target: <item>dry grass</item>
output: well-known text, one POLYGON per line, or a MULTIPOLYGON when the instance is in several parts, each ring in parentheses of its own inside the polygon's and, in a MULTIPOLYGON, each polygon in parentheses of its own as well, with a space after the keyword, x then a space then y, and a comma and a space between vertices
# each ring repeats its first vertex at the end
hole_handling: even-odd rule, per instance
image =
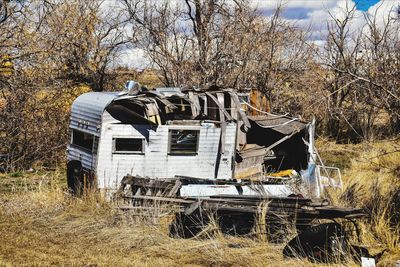
POLYGON ((171 219, 167 216, 160 219, 131 216, 118 210, 111 204, 104 201, 99 197, 92 196, 81 199, 74 199, 65 194, 59 181, 64 173, 44 173, 27 175, 20 177, 1 176, 0 180, 3 190, 0 200, 0 265, 15 265, 38 266, 57 265, 80 266, 206 266, 282 266, 289 264, 296 266, 312 266, 310 262, 293 259, 285 260, 281 254, 282 246, 271 245, 261 241, 245 238, 225 237, 217 233, 194 239, 176 239, 168 237, 168 225, 171 219))
MULTIPOLYGON (((262 238, 254 239, 222 236, 218 231, 210 231, 200 238, 188 239, 177 239, 168 237, 168 226, 172 216, 164 216, 160 218, 156 216, 134 216, 122 212, 96 195, 91 195, 83 199, 74 199, 65 194, 65 175, 61 172, 44 172, 32 174, 9 174, 0 176, 0 266, 5 265, 45 266, 49 265, 86 266, 262 266, 316 266, 306 260, 286 259, 282 256, 282 245, 269 244, 262 238)), ((400 157, 394 153, 373 159, 378 155, 399 144, 395 142, 385 143, 340 146, 324 141, 319 141, 320 153, 333 155, 327 162, 334 165, 344 164, 345 194, 331 192, 336 202, 348 205, 352 201, 369 208, 372 202, 380 199, 379 205, 388 204, 397 182, 400 157), (356 188, 354 196, 348 194, 356 188), (373 188, 375 194, 369 193, 373 188)), ((362 225, 364 242, 379 249, 387 247, 389 251, 384 256, 381 266, 390 266, 400 258, 398 228, 388 216, 393 215, 393 209, 379 209, 371 211, 372 218, 362 225)))
POLYGON ((361 223, 362 242, 367 245, 373 250, 378 251, 384 249, 388 249, 380 263, 381 266, 393 266, 395 261, 400 261, 400 140, 384 141, 370 143, 339 145, 323 140, 319 140, 318 145, 320 152, 328 165, 332 165, 342 167, 343 172, 344 188, 343 192, 333 191, 330 192, 333 202, 340 205, 364 207, 370 217, 361 223))

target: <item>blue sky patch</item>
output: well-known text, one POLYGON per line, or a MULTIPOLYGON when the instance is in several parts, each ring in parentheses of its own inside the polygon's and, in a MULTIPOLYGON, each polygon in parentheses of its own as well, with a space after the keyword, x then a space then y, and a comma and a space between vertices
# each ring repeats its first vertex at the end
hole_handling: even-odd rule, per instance
POLYGON ((369 8, 370 7, 374 5, 380 1, 378 0, 359 0, 354 2, 356 2, 357 9, 358 9, 362 11, 367 11, 369 8))

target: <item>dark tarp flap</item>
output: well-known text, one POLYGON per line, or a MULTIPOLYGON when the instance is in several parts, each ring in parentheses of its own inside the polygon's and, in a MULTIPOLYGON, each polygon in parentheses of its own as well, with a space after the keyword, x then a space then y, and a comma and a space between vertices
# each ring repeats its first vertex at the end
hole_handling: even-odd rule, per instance
POLYGON ((266 115, 262 115, 260 116, 248 116, 248 119, 256 124, 261 127, 273 130, 285 135, 289 135, 295 132, 298 132, 304 129, 307 125, 306 123, 297 118, 292 118, 284 116, 266 115))

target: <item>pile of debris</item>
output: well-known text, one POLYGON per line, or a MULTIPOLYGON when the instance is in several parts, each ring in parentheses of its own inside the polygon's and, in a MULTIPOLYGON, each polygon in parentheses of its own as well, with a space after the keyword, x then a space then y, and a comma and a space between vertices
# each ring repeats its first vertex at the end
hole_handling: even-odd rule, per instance
MULTIPOLYGON (((260 224, 270 241, 279 242, 286 240, 290 230, 295 229, 300 233, 285 246, 283 253, 289 257, 307 257, 312 260, 327 262, 348 260, 350 254, 355 260, 360 261, 362 257, 372 257, 366 248, 351 244, 349 237, 353 235, 359 236, 359 230, 355 220, 366 216, 363 210, 358 208, 348 208, 332 206, 327 200, 317 201, 298 195, 291 195, 287 197, 268 197, 262 194, 258 195, 213 195, 206 197, 180 197, 180 191, 184 186, 197 184, 217 187, 231 185, 235 186, 239 192, 243 191, 243 187, 250 186, 250 182, 239 182, 198 179, 191 177, 177 177, 173 179, 156 179, 127 175, 123 179, 116 195, 116 200, 122 210, 131 211, 145 207, 178 206, 180 211, 176 213, 175 220, 170 227, 170 235, 184 238, 196 237, 207 226, 211 219, 216 220, 221 231, 226 234, 250 236, 255 233, 256 228, 260 229, 260 224), (333 221, 330 223, 317 223, 321 221, 333 221)), ((256 188, 258 184, 251 183, 256 188)))

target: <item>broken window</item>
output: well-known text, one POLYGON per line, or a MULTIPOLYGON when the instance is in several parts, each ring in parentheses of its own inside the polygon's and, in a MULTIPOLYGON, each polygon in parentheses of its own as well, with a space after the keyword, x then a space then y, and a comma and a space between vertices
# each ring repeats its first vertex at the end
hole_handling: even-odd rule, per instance
POLYGON ((246 111, 248 111, 248 106, 244 103, 250 103, 250 97, 249 93, 237 93, 238 98, 241 104, 241 108, 246 111))
POLYGON ((116 153, 143 153, 144 149, 144 144, 143 139, 139 138, 114 138, 113 141, 113 152, 116 153))
POLYGON ((94 136, 90 134, 79 131, 74 129, 72 132, 72 144, 88 150, 92 151, 93 147, 94 136))
POLYGON ((170 139, 169 144, 169 153, 172 154, 185 154, 183 155, 192 154, 196 154, 198 149, 199 131, 200 130, 170 130, 169 135, 170 139))
POLYGON ((167 100, 177 107, 174 111, 174 112, 167 114, 167 118, 168 120, 185 119, 192 119, 193 113, 192 114, 191 104, 188 100, 177 96, 172 96, 167 98, 167 100))

